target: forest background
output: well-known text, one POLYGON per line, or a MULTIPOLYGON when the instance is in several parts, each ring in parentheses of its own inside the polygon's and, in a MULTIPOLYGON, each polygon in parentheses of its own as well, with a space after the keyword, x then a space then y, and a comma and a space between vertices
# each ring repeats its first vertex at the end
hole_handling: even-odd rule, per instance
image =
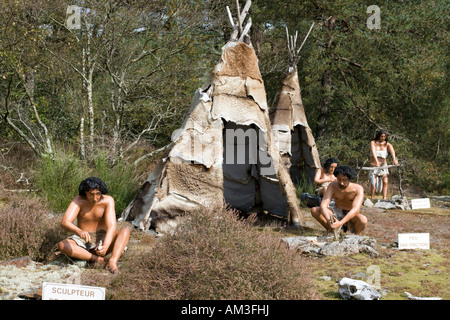
MULTIPOLYGON (((118 215, 149 173, 159 150, 169 143, 171 133, 181 125, 195 92, 208 78, 232 30, 226 11, 226 4, 235 13, 236 1, 192 0, 29 1, 2 0, 0 4, 0 136, 2 157, 10 151, 11 142, 24 143, 34 152, 33 159, 25 158, 14 164, 0 163, 4 178, 10 173, 12 181, 16 181, 23 162, 30 162, 32 175, 28 177, 58 210, 64 210, 79 182, 88 174, 98 174, 108 183, 119 204, 117 210, 118 215), (60 193, 68 193, 69 199, 56 198, 60 193), (80 21, 73 6, 78 6, 80 21)), ((314 27, 301 52, 298 68, 303 101, 309 124, 313 131, 322 161, 331 156, 346 164, 360 167, 369 157, 369 143, 379 128, 387 130, 403 168, 404 184, 416 186, 427 193, 448 194, 450 182, 448 145, 449 141, 448 50, 448 1, 390 1, 254 0, 250 10, 252 20, 251 41, 256 51, 270 106, 287 70, 289 57, 286 41, 286 26, 292 35, 297 31, 301 41, 314 21, 314 27), (366 11, 371 4, 380 7, 380 29, 369 28, 368 19, 375 13, 366 11)))

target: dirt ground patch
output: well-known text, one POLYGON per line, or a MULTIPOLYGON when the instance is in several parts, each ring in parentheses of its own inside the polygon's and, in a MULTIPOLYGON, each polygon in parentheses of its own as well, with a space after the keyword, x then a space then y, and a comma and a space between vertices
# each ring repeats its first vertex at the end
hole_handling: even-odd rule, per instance
MULTIPOLYGON (((307 257, 313 266, 315 281, 319 294, 318 299, 331 300, 341 299, 338 290, 338 281, 344 277, 352 278, 356 280, 371 281, 374 276, 373 270, 379 270, 379 282, 383 300, 409 300, 405 292, 420 297, 440 297, 444 299, 450 299, 450 266, 449 262, 450 252, 450 234, 448 226, 450 214, 449 203, 433 201, 430 209, 405 210, 391 210, 363 207, 361 212, 368 217, 368 225, 363 235, 377 239, 379 257, 371 257, 361 254, 345 257, 307 257), (398 250, 397 243, 399 233, 430 233, 430 250, 398 250)), ((323 228, 307 213, 306 220, 307 230, 296 234, 300 235, 324 235, 323 228)), ((293 230, 286 230, 292 237, 293 230)))

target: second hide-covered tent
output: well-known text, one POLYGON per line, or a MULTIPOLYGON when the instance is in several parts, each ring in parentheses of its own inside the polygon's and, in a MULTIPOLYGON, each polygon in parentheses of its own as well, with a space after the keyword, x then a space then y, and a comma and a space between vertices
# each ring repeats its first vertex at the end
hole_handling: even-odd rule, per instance
POLYGON ((238 22, 234 23, 229 8, 227 8, 234 31, 230 40, 222 47, 222 54, 209 79, 201 88, 197 89, 188 112, 181 127, 172 134, 172 140, 161 160, 140 189, 134 199, 122 213, 122 219, 130 221, 137 227, 142 229, 157 228, 159 222, 205 208, 228 206, 245 212, 266 211, 274 215, 285 218, 294 225, 302 224, 302 215, 289 173, 280 160, 280 154, 271 138, 272 134, 264 85, 258 66, 258 60, 247 35, 251 24, 251 18, 243 29, 242 25, 252 1, 248 1, 241 12, 238 7, 238 22))
POLYGON ((289 64, 287 74, 282 81, 281 87, 276 96, 269 112, 273 132, 273 136, 281 155, 284 165, 289 169, 291 177, 294 183, 299 183, 306 179, 308 183, 313 183, 315 174, 320 167, 320 161, 318 149, 316 145, 314 137, 308 123, 302 99, 297 67, 300 51, 314 25, 313 23, 304 40, 298 49, 296 48, 297 32, 295 36, 290 36, 287 27, 286 29, 289 54, 289 64))

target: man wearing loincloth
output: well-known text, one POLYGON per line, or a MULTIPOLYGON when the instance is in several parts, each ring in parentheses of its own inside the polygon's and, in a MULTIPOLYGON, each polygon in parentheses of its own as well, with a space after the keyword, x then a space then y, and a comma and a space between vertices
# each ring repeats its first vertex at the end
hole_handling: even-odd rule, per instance
POLYGON ((114 200, 111 196, 107 195, 108 191, 106 185, 101 179, 94 177, 90 177, 81 182, 79 188, 79 195, 75 196, 69 205, 62 220, 61 225, 63 229, 73 234, 68 238, 58 243, 58 247, 63 253, 72 258, 89 261, 96 263, 106 263, 106 267, 113 273, 119 272, 117 265, 120 256, 126 247, 131 233, 127 227, 120 230, 116 231, 116 217, 114 204, 114 200), (107 258, 105 257, 111 253, 111 257, 107 258), (77 218, 77 225, 73 224, 77 218))
POLYGON ((358 235, 364 230, 367 223, 367 218, 359 212, 364 198, 364 191, 362 185, 350 182, 355 176, 353 169, 347 166, 338 166, 333 173, 338 179, 330 184, 322 200, 320 207, 315 207, 311 209, 312 216, 329 232, 344 226, 348 225, 351 231, 358 235), (335 203, 330 205, 332 197, 335 203), (332 215, 335 219, 331 220, 332 215))

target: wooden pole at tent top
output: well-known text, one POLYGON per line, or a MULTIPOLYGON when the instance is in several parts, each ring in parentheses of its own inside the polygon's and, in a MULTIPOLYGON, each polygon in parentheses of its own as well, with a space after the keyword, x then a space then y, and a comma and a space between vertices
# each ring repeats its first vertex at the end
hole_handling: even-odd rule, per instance
POLYGON ((229 19, 233 28, 233 32, 231 36, 230 41, 238 41, 243 42, 246 36, 248 37, 248 33, 251 27, 252 23, 251 17, 249 17, 247 23, 243 29, 243 23, 249 11, 251 4, 251 0, 247 1, 242 11, 241 12, 240 7, 239 0, 236 0, 237 14, 237 23, 235 23, 229 7, 227 5, 226 7, 229 19))
POLYGON ((290 67, 296 68, 297 62, 298 64, 299 54, 302 48, 310 34, 315 24, 314 21, 311 26, 302 43, 298 49, 296 49, 297 43, 298 31, 296 31, 295 36, 289 35, 288 27, 286 25, 287 43, 290 59, 289 64, 290 62, 290 67))

